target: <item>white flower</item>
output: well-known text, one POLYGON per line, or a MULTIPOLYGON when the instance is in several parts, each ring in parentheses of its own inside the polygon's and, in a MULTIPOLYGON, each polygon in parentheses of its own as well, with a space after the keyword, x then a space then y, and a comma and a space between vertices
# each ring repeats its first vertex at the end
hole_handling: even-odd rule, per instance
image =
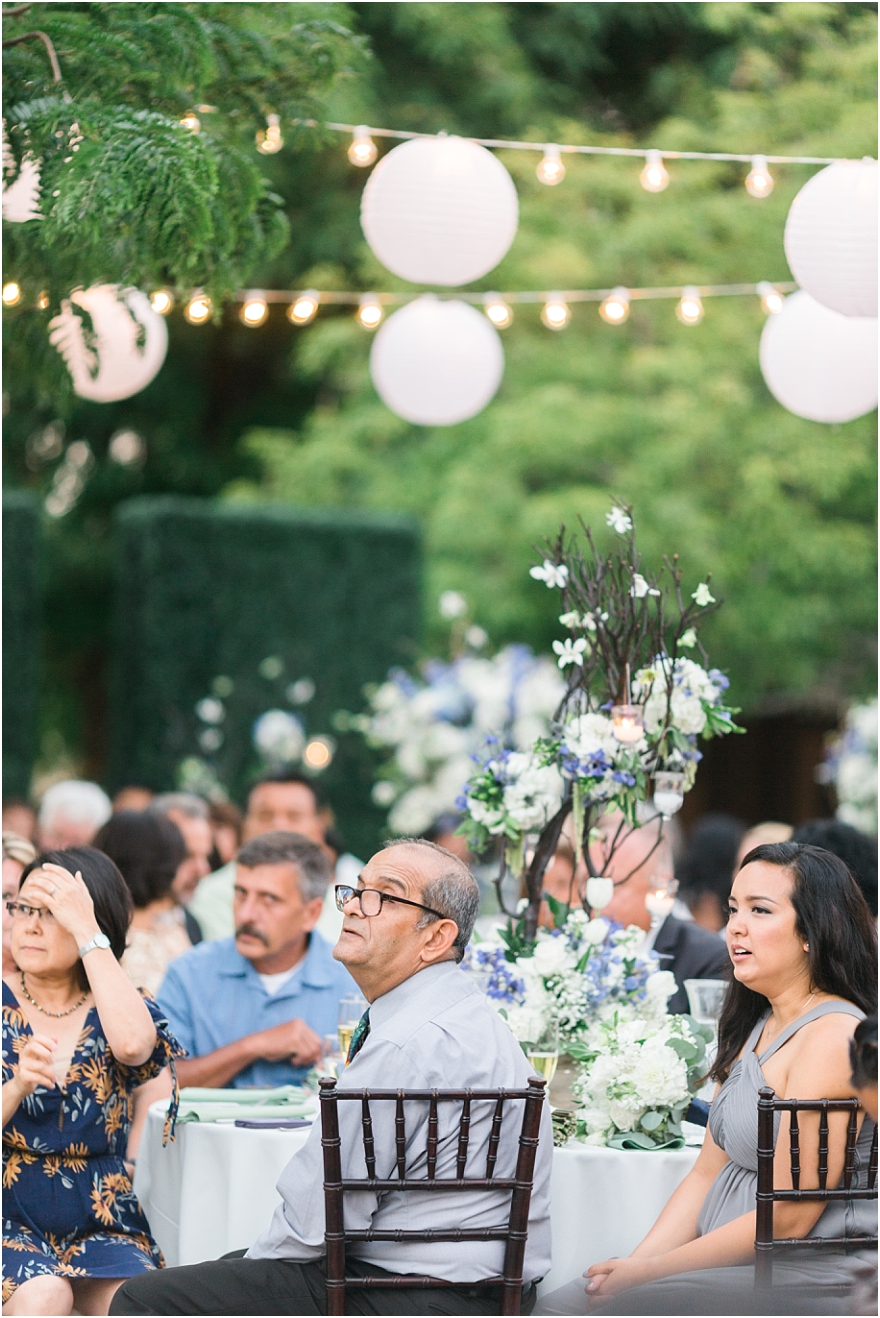
POLYGON ((661 1107, 672 1106, 686 1098, 688 1093, 686 1062, 660 1038, 656 1036, 645 1042, 639 1050, 637 1059, 632 1067, 631 1077, 641 1101, 648 1107, 661 1107))
POLYGON ((583 928, 581 936, 584 943, 589 946, 597 946, 605 941, 610 927, 609 923, 600 916, 586 922, 583 928))
POLYGON ((477 625, 473 625, 467 629, 465 636, 465 640, 468 645, 475 649, 482 649, 487 643, 489 638, 487 632, 481 627, 477 625))
POLYGON ((642 598, 648 595, 655 596, 659 596, 661 592, 655 588, 651 588, 648 583, 642 575, 638 573, 633 573, 633 581, 630 592, 631 596, 635 598, 642 598))
POLYGON ((692 648, 696 646, 697 642, 697 634, 694 628, 688 628, 682 635, 679 640, 679 647, 692 648))
POLYGON ((577 611, 571 611, 559 616, 559 620, 560 624, 568 628, 576 628, 582 625, 580 617, 577 611))
POLYGON ((271 709, 262 713, 253 725, 253 743, 264 757, 274 763, 287 764, 299 759, 305 746, 305 738, 301 723, 295 716, 283 710, 271 709))
POLYGON ((700 583, 695 592, 693 592, 692 597, 699 607, 704 607, 716 601, 711 594, 707 583, 700 583))
POLYGON ((535 947, 533 955, 530 959, 542 976, 549 976, 569 970, 573 968, 575 960, 568 947, 567 940, 563 937, 545 937, 539 939, 535 947))
POLYGON ((504 823, 504 813, 503 809, 489 806, 476 798, 470 797, 468 801, 468 811, 473 820, 487 829, 490 834, 498 834, 503 831, 504 823))
POLYGON ((530 569, 530 576, 535 579, 544 581, 548 588, 564 588, 568 579, 568 569, 564 564, 556 565, 546 558, 542 566, 535 566, 530 569))
POLYGON ((562 778, 555 766, 540 766, 531 754, 515 752, 508 757, 506 770, 509 781, 503 792, 504 809, 516 826, 522 831, 540 829, 558 808, 562 797, 562 778))
POLYGON ((664 1010, 668 1000, 677 990, 677 985, 674 976, 671 971, 661 970, 649 977, 646 986, 648 997, 658 1003, 662 1003, 664 1010))
POLYGON ((226 712, 221 700, 210 697, 205 697, 198 702, 195 709, 200 720, 209 724, 217 724, 224 721, 226 712))
POLYGON ((374 803, 381 807, 386 807, 392 804, 397 796, 397 789, 392 781, 386 780, 379 780, 374 785, 371 792, 371 796, 374 803))
POLYGON ((573 641, 568 638, 563 642, 556 640, 552 643, 553 650, 559 657, 557 662, 560 669, 572 663, 582 667, 584 654, 587 648, 587 641, 583 638, 578 638, 573 641))
POLYGON ((442 618, 449 620, 453 620, 462 616, 467 612, 468 605, 465 596, 458 591, 446 590, 439 596, 439 611, 442 618))
POLYGON ((607 525, 619 534, 625 534, 631 530, 633 525, 632 520, 624 510, 615 506, 606 516, 606 521, 607 525))
POLYGON ((614 737, 612 720, 601 713, 588 713, 574 718, 566 725, 564 735, 565 746, 580 760, 584 761, 602 750, 611 761, 621 746, 614 737))

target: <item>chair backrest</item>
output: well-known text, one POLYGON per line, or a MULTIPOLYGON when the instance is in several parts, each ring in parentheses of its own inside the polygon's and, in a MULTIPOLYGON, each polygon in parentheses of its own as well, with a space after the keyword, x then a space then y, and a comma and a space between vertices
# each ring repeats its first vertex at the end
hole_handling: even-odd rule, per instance
POLYGON ((797 1247, 847 1249, 877 1247, 877 1236, 810 1237, 790 1239, 774 1239, 774 1202, 833 1202, 877 1199, 878 1136, 875 1123, 867 1172, 867 1184, 863 1189, 853 1185, 856 1168, 856 1147, 859 1134, 858 1119, 859 1099, 817 1100, 779 1099, 771 1087, 759 1089, 758 1123, 755 1260, 755 1286, 772 1286, 773 1250, 779 1247, 797 1247), (800 1132, 798 1113, 819 1112, 818 1167, 818 1187, 801 1189, 800 1132), (829 1112, 848 1112, 842 1185, 828 1187, 829 1133, 829 1112), (789 1143, 792 1189, 774 1188, 775 1112, 790 1113, 789 1143))
POLYGON ((339 1090, 335 1079, 320 1080, 320 1104, 324 1161, 325 1227, 328 1315, 344 1315, 347 1288, 425 1288, 439 1286, 472 1290, 476 1285, 501 1287, 501 1314, 519 1314, 530 1202, 545 1086, 543 1079, 529 1078, 527 1090, 339 1090), (346 1231, 344 1224, 344 1192, 361 1191, 511 1191, 508 1221, 494 1228, 455 1228, 419 1231, 374 1229, 346 1231), (412 1275, 385 1278, 345 1276, 346 1244, 365 1241, 424 1242, 503 1241, 505 1245, 503 1273, 482 1282, 452 1283, 427 1276, 412 1275), (340 1100, 361 1103, 361 1130, 367 1178, 349 1179, 342 1176, 341 1145, 338 1108, 340 1100), (395 1148, 396 1176, 388 1179, 377 1178, 371 1103, 395 1103, 395 1148), (428 1104, 425 1177, 407 1177, 405 1104, 410 1100, 428 1104), (455 1177, 437 1177, 440 1103, 460 1103, 455 1177), (514 1177, 496 1177, 505 1103, 520 1100, 524 1105, 514 1177), (493 1104, 484 1175, 466 1175, 473 1104, 487 1101, 493 1104))

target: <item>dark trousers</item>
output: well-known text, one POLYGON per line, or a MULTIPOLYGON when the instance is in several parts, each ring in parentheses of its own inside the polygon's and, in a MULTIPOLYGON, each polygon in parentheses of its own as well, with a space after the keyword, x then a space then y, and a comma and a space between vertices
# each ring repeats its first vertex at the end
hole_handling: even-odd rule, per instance
MULTIPOLYGON (((126 1281, 114 1295, 109 1312, 116 1315, 325 1315, 327 1311, 325 1267, 323 1261, 302 1263, 286 1260, 245 1258, 241 1250, 213 1262, 146 1272, 126 1281)), ((500 1293, 482 1288, 456 1292, 440 1286, 433 1289, 348 1289, 345 1311, 349 1314, 380 1315, 487 1315, 500 1313, 500 1293)), ((381 1277, 394 1275, 370 1264, 348 1260, 348 1275, 381 1277)), ((536 1299, 535 1286, 524 1288, 522 1313, 530 1314, 536 1299)))

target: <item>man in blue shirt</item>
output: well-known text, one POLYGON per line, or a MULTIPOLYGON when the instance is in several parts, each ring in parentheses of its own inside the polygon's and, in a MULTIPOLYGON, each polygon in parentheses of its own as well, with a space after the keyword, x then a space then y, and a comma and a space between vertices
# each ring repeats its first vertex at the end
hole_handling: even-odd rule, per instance
POLYGON ((177 1066, 182 1085, 205 1087, 268 1087, 298 1082, 321 1056, 323 1036, 337 1032, 339 999, 359 992, 348 972, 332 955, 331 947, 315 930, 332 870, 323 849, 299 834, 275 831, 248 841, 238 853, 234 897, 235 937, 199 944, 170 964, 157 996, 175 1035, 190 1055, 177 1066))

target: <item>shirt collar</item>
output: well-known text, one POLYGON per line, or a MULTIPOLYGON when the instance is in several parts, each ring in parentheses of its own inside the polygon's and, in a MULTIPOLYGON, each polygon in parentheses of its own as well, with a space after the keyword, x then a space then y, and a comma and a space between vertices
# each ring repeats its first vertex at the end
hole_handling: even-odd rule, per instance
MULTIPOLYGON (((273 997, 279 1000, 288 995, 298 993, 300 986, 323 988, 332 987, 334 980, 332 972, 330 947, 320 935, 314 931, 310 935, 306 956, 297 968, 297 972, 273 997)), ((234 938, 222 941, 227 945, 222 948, 218 973, 224 977, 249 978, 262 992, 266 991, 252 962, 237 951, 234 938)))

